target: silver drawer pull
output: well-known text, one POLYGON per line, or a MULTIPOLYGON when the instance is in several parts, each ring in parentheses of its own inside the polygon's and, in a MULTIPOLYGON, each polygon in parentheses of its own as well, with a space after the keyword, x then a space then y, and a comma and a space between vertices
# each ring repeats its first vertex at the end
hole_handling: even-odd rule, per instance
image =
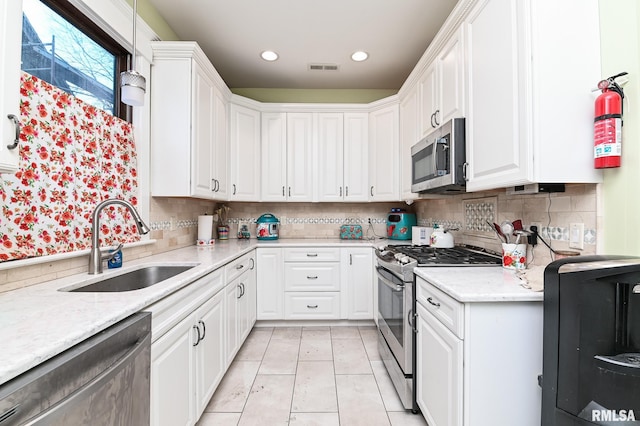
POLYGON ((319 255, 316 253, 307 253, 306 256, 309 257, 316 257, 319 255))
POLYGON ((311 309, 315 309, 319 307, 318 306, 317 304, 315 305, 307 305, 307 308, 311 309))
POLYGON ((15 138, 12 144, 7 144, 7 148, 11 150, 16 149, 19 143, 20 133, 20 122, 17 116, 13 114, 9 114, 8 113, 7 118, 13 122, 15 127, 15 138))
POLYGON ((318 276, 307 276, 307 279, 313 280, 318 279, 318 276))
POLYGON ((427 302, 428 302, 432 305, 436 307, 440 307, 442 305, 438 302, 433 302, 433 300, 430 296, 428 299, 427 297, 427 302))

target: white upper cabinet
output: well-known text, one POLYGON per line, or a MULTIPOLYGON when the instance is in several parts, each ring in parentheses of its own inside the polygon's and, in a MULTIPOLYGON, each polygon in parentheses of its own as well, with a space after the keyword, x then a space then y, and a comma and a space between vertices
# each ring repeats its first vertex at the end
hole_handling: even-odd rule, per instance
POLYGON ((369 136, 368 131, 368 113, 351 112, 344 114, 344 132, 343 161, 344 185, 343 200, 351 202, 368 201, 368 166, 369 164, 368 153, 369 136))
POLYGON ((288 201, 313 201, 313 178, 314 167, 313 148, 314 126, 314 118, 313 113, 287 113, 287 185, 286 189, 288 201))
POLYGON ((465 112, 464 103, 464 54, 462 28, 459 28, 451 37, 437 54, 435 58, 427 68, 419 81, 420 123, 421 137, 425 136, 433 130, 452 118, 463 117, 465 112))
POLYGON ((260 111, 233 103, 230 105, 231 123, 230 142, 231 152, 231 162, 229 196, 230 201, 258 201, 260 197, 261 160, 260 155, 261 133, 261 116, 260 111))
POLYGON ((18 170, 19 154, 19 124, 20 112, 19 107, 21 55, 22 7, 22 0, 11 0, 0 3, 0 58, 2 64, 0 68, 0 173, 14 173, 18 170))
POLYGON ((286 159, 286 152, 287 146, 286 142, 287 122, 287 117, 286 113, 272 113, 262 112, 261 141, 261 154, 262 174, 261 185, 262 201, 286 201, 287 176, 286 159))
POLYGON ((400 102, 400 181, 401 200, 405 200, 416 199, 418 194, 411 192, 412 176, 411 147, 419 141, 418 91, 414 89, 409 92, 400 102))
POLYGON ((399 201, 399 107, 397 103, 376 110, 370 113, 369 120, 369 201, 399 201))
POLYGON ((570 0, 559 2, 548 0, 479 0, 465 19, 468 71, 467 134, 468 192, 538 182, 601 182, 601 172, 593 168, 593 95, 591 91, 600 79, 598 0, 570 0))
POLYGON ((343 113, 317 113, 317 143, 318 173, 317 184, 318 201, 367 201, 368 177, 368 113, 343 113))
POLYGON ((223 94, 222 81, 198 45, 192 42, 152 42, 154 57, 151 84, 151 134, 152 138, 151 157, 151 183, 153 196, 182 196, 209 199, 226 199, 227 176, 227 124, 226 99, 223 94))
POLYGON ((270 113, 264 112, 262 116, 262 197, 262 201, 313 201, 313 183, 315 167, 314 162, 314 142, 315 120, 313 113, 270 113))

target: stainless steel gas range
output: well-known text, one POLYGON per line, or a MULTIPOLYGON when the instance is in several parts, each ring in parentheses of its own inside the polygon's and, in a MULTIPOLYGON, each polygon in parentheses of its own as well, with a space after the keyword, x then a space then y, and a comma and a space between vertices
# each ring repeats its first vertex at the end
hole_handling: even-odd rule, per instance
POLYGON ((379 352, 405 408, 417 413, 418 409, 416 402, 414 389, 415 343, 415 281, 413 271, 415 267, 459 266, 501 266, 501 256, 473 246, 457 246, 453 248, 433 248, 428 246, 388 245, 376 249, 377 264, 378 300, 377 318, 379 335, 378 342, 379 352))

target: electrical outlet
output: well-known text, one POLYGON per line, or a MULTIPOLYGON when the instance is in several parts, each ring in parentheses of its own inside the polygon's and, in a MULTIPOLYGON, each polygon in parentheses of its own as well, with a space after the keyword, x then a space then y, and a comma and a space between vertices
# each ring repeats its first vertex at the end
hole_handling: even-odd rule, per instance
POLYGON ((569 248, 581 249, 580 250, 584 249, 584 223, 571 223, 569 231, 569 248))
POLYGON ((539 234, 542 235, 542 226, 541 222, 531 222, 528 229, 529 231, 531 226, 536 226, 539 234))
POLYGON ((171 216, 170 219, 170 231, 175 231, 177 229, 176 218, 175 216, 171 216))

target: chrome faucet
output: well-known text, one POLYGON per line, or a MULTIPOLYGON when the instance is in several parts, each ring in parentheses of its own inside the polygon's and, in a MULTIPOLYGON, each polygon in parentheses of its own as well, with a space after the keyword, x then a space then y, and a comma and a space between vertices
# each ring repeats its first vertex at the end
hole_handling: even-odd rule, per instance
POLYGON ((103 272, 103 261, 108 260, 115 256, 115 253, 123 247, 121 243, 112 253, 102 253, 99 246, 99 219, 101 211, 107 206, 113 204, 118 204, 127 208, 135 220, 138 231, 141 235, 147 234, 150 230, 141 218, 139 214, 133 205, 125 200, 115 199, 107 199, 96 206, 92 214, 92 239, 91 250, 89 260, 89 274, 99 274, 103 272))

